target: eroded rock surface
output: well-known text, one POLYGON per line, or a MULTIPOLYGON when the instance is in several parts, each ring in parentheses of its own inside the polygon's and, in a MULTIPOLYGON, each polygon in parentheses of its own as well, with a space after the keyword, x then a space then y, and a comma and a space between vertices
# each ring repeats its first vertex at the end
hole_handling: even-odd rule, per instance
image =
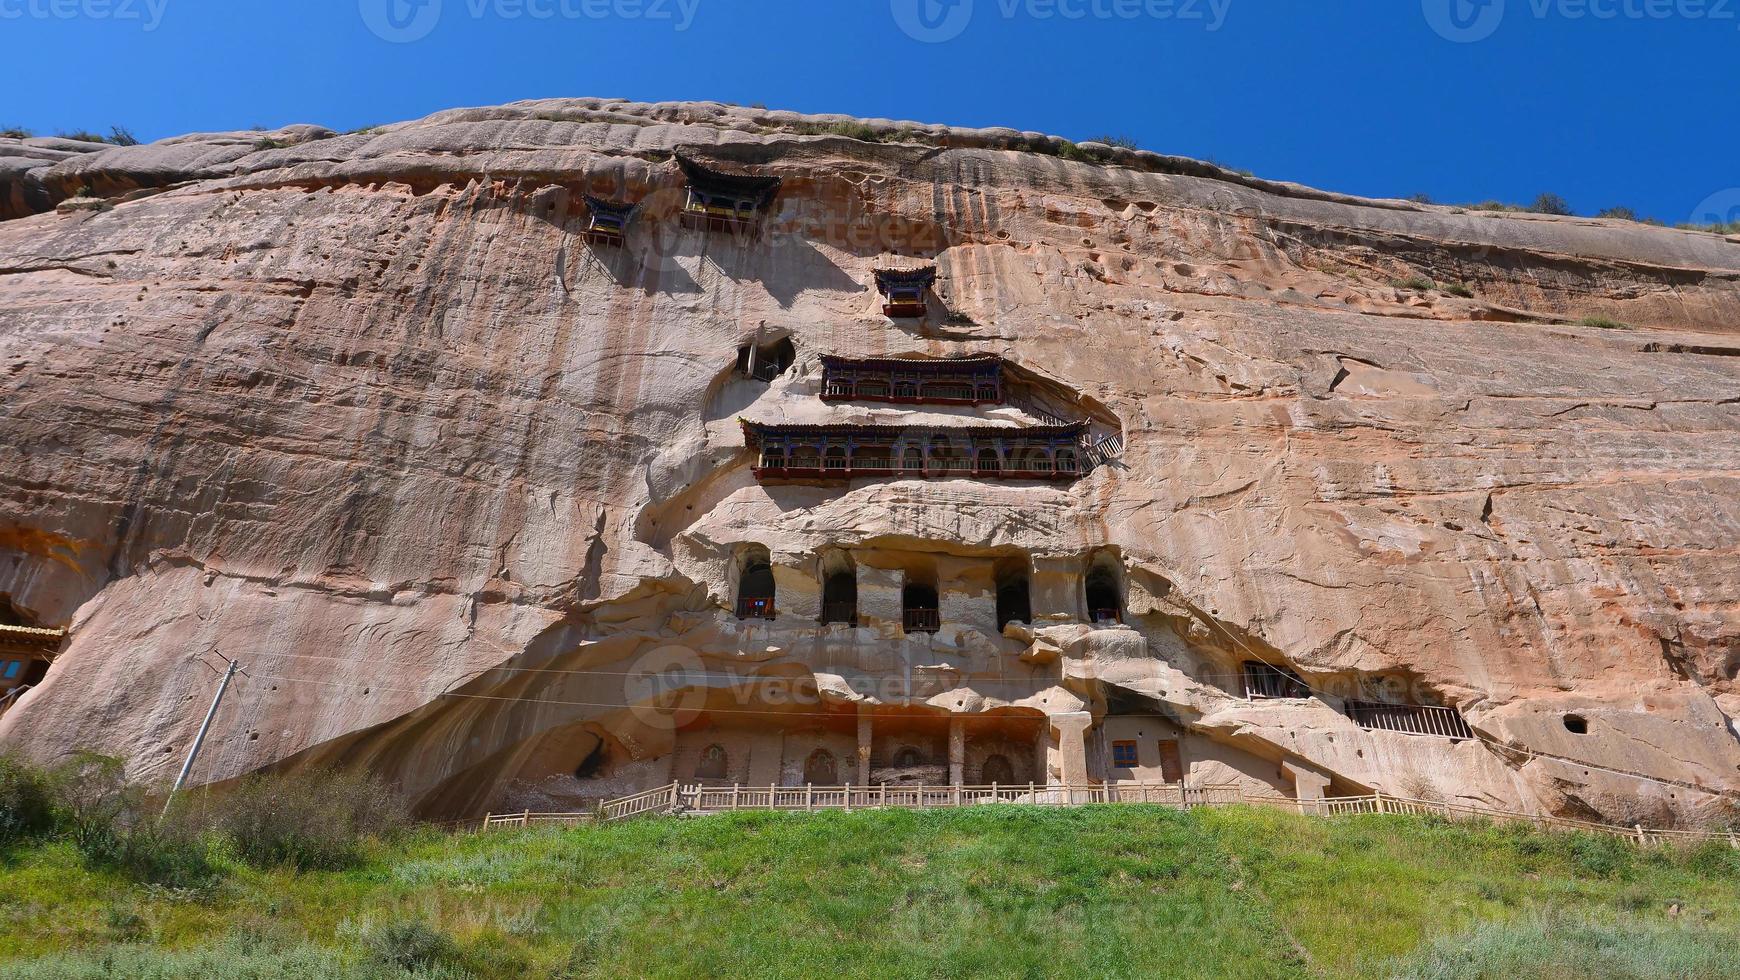
POLYGON ((1185 778, 1281 794, 1372 789, 1667 824, 1723 816, 1740 785, 1740 556, 1740 245, 1717 236, 1607 221, 1486 213, 1331 195, 1145 152, 1081 162, 1042 135, 871 121, 884 143, 810 134, 838 119, 721 106, 568 100, 454 111, 349 136, 314 127, 185 137, 136 148, 0 138, 0 426, 7 438, 0 590, 39 624, 72 627, 48 678, 0 718, 0 738, 44 759, 87 747, 124 755, 139 778, 172 777, 210 696, 217 654, 245 661, 196 776, 222 781, 271 764, 367 763, 400 780, 431 814, 571 806, 670 781, 1051 781, 1165 775, 1153 739, 1181 744, 1185 778), (757 481, 738 420, 1024 424, 1019 406, 970 411, 818 402, 822 354, 998 354, 1052 398, 1122 430, 1122 457, 1064 485, 911 478, 791 485, 757 481), (785 179, 766 232, 756 241, 680 228, 676 152, 785 179), (1478 737, 1464 741, 1361 728, 1347 699, 1454 706, 1478 737), (883 318, 871 270, 927 260, 941 273, 924 321, 883 318), (585 244, 585 192, 646 202, 623 248, 585 244), (772 622, 733 615, 745 554, 766 548, 780 600, 772 622), (1082 584, 1098 554, 1116 556, 1124 623, 1093 626, 1082 584), (1316 695, 1248 700, 1240 671, 1254 659, 1293 669, 1316 695), (1031 625, 997 622, 997 562, 1030 568, 1031 625), (821 625, 827 562, 855 570, 858 623, 821 625), (769 384, 736 371, 740 347, 791 339, 798 359, 769 384), (938 588, 941 630, 902 629, 902 586, 917 575, 938 588), (1138 742, 1139 766, 1112 765, 1121 741, 1138 742), (60 207, 81 191, 107 205, 60 207))

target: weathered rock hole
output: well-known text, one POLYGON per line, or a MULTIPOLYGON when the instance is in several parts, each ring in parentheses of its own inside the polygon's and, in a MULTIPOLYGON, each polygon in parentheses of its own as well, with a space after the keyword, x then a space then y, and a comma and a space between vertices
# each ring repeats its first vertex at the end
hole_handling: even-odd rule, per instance
POLYGON ((601 738, 594 746, 590 753, 580 762, 574 771, 575 779, 586 779, 591 778, 599 774, 607 758, 604 742, 601 738))
POLYGON ((1588 722, 1585 717, 1575 714, 1566 714, 1563 719, 1563 723, 1566 729, 1575 734, 1588 734, 1588 722))

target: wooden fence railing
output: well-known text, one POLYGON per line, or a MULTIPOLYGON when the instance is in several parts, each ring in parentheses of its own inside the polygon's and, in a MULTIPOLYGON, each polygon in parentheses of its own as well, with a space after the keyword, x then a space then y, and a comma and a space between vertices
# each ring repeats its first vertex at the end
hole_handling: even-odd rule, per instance
POLYGON ((1122 783, 1100 785, 1056 786, 1033 784, 966 786, 883 785, 877 786, 697 786, 684 789, 684 812, 709 813, 749 810, 785 810, 806 811, 890 808, 919 809, 942 808, 997 803, 1066 806, 1112 803, 1147 803, 1186 807, 1240 801, 1241 793, 1238 785, 1187 787, 1182 784, 1122 783))
POLYGON ((1538 829, 1597 833, 1628 840, 1638 844, 1721 842, 1740 850, 1740 832, 1728 830, 1656 829, 1636 825, 1629 827, 1445 801, 1421 800, 1374 793, 1370 796, 1330 798, 1300 801, 1251 797, 1246 802, 1276 806, 1311 815, 1326 816, 1361 814, 1393 814, 1437 817, 1448 820, 1485 820, 1500 823, 1526 823, 1538 829))
POLYGON ((1151 804, 1183 809, 1240 805, 1269 806, 1322 817, 1368 814, 1391 814, 1529 824, 1537 829, 1599 833, 1641 844, 1721 842, 1740 850, 1740 832, 1730 830, 1657 829, 1621 826, 1444 801, 1420 800, 1383 794, 1306 800, 1246 795, 1241 784, 1189 786, 1179 783, 1125 783, 1055 786, 1035 784, 972 786, 685 786, 675 783, 606 803, 591 813, 538 813, 529 811, 487 815, 483 829, 610 822, 675 813, 707 814, 753 810, 809 812, 884 808, 933 809, 996 804, 1071 806, 1114 804, 1151 804))
POLYGON ((677 782, 618 800, 606 802, 599 807, 598 816, 601 821, 610 822, 648 815, 673 812, 678 808, 682 794, 682 788, 677 782))

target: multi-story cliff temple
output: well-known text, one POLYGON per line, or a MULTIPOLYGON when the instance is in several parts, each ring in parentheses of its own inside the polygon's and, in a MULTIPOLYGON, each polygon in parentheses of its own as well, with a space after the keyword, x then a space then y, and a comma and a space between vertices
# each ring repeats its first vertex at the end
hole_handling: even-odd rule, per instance
POLYGON ((214 649, 249 662, 217 716, 193 781, 223 782, 266 767, 359 765, 401 785, 427 815, 577 808, 674 781, 1174 782, 1290 798, 1376 790, 1644 823, 1697 822, 1740 792, 1740 615, 1737 358, 1731 355, 1740 247, 1719 236, 1632 224, 1355 199, 1137 151, 1087 161, 1032 133, 871 124, 882 144, 824 132, 835 120, 706 104, 644 105, 589 99, 465 110, 362 134, 254 151, 255 133, 72 153, 35 139, 0 206, 0 380, 9 394, 0 584, 22 621, 0 622, 2 698, 0 742, 49 761, 84 748, 126 756, 131 776, 167 782, 199 728, 214 649), (580 237, 630 250, 575 260, 580 237), (793 234, 716 239, 772 220, 793 234), (935 287, 887 273, 934 266, 935 287), (1579 325, 1583 317, 1628 321, 1630 332, 1579 325), (644 204, 627 224, 607 217, 628 200, 644 204))

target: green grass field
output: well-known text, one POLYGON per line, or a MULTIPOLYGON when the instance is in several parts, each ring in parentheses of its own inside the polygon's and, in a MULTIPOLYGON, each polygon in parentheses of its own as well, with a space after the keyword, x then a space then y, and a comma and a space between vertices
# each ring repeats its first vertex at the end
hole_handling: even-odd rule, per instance
POLYGON ((1305 818, 1271 810, 1051 809, 1002 806, 953 811, 796 815, 748 814, 578 829, 439 836, 431 832, 374 851, 351 871, 262 873, 232 861, 212 886, 190 892, 144 886, 84 866, 68 843, 21 846, 0 864, 0 976, 24 978, 115 977, 209 978, 760 976, 1121 976, 1740 977, 1740 851, 1713 845, 1690 851, 1639 851, 1623 841, 1399 817, 1305 818), (413 934, 383 939, 391 926, 413 934))

